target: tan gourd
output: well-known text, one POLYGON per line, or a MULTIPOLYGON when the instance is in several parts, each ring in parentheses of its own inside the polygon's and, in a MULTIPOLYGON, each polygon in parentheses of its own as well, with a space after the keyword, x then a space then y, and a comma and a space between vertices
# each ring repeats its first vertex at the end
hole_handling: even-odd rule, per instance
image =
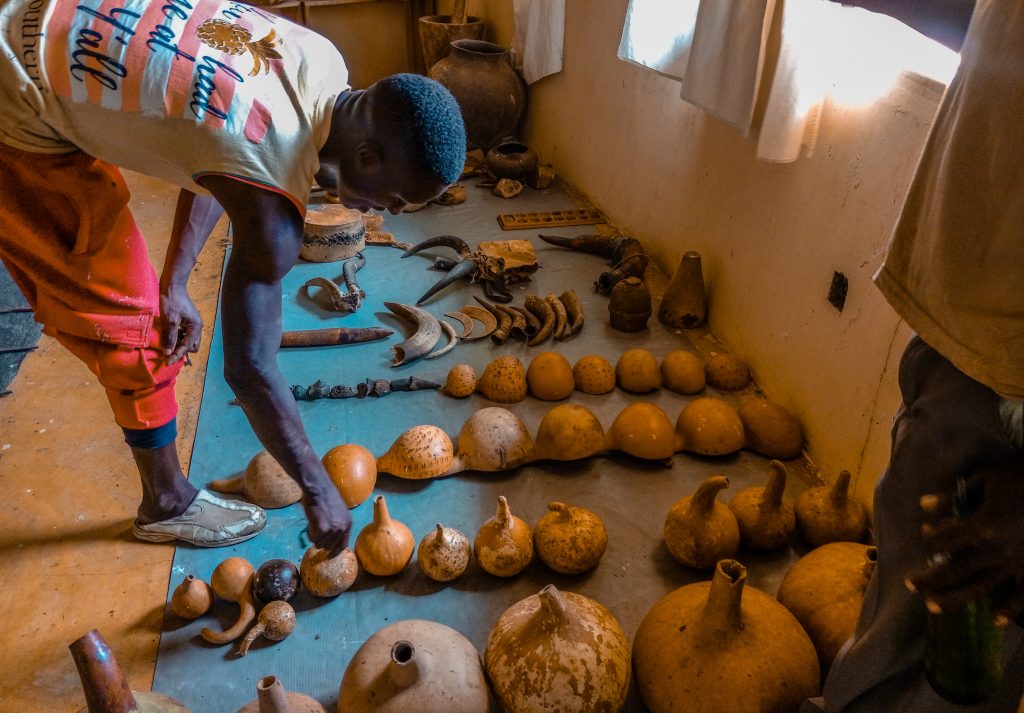
POLYGON ((424 479, 433 478, 443 474, 451 466, 454 459, 454 448, 450 438, 441 428, 431 425, 419 425, 406 430, 377 461, 377 471, 408 479, 424 479))
POLYGON ((338 696, 338 713, 487 713, 489 701, 488 689, 479 655, 473 644, 457 631, 437 622, 407 619, 382 628, 365 641, 354 654, 342 678, 338 696))
POLYGON ((662 382, 661 372, 656 357, 647 349, 635 348, 623 352, 616 364, 615 370, 617 383, 621 388, 634 393, 646 393, 660 387, 662 382))
POLYGON ((614 367, 604 357, 597 355, 587 355, 580 358, 573 367, 573 376, 575 388, 584 393, 598 395, 611 392, 615 387, 616 380, 614 367))
POLYGON ((817 695, 819 687, 819 667, 813 645, 796 619, 770 596, 751 587, 744 588, 747 570, 737 561, 724 560, 718 564, 711 582, 701 582, 680 587, 657 602, 643 619, 633 643, 633 665, 641 697, 651 713, 796 713, 805 699, 817 695))
POLYGON ((532 455, 533 460, 550 460, 571 461, 587 458, 601 452, 605 447, 605 432, 600 422, 592 412, 582 405, 569 403, 556 405, 544 416, 539 425, 532 455))
POLYGON ((798 530, 802 538, 815 548, 830 542, 845 541, 857 542, 862 540, 867 530, 867 514, 865 506, 855 499, 849 497, 850 471, 843 470, 832 485, 826 484, 812 487, 806 490, 797 497, 794 505, 798 530))
POLYGON ((445 384, 442 389, 442 392, 454 398, 465 398, 471 395, 476 391, 477 385, 477 377, 474 368, 468 364, 457 364, 450 369, 445 384))
POLYGON ((421 540, 417 549, 417 558, 421 571, 430 579, 439 582, 447 582, 455 580, 465 572, 472 557, 472 549, 467 537, 456 528, 445 528, 441 523, 437 523, 435 529, 426 534, 421 540))
POLYGON ((330 551, 311 545, 304 554, 299 567, 302 586, 311 594, 318 597, 334 597, 349 589, 356 580, 358 573, 358 561, 354 552, 347 548, 335 556, 331 556, 330 551))
POLYGON ((373 454, 366 448, 357 444, 343 444, 330 449, 323 457, 322 462, 332 481, 338 489, 347 506, 351 509, 356 507, 369 498, 375 486, 377 477, 377 464, 373 454))
POLYGON ((736 517, 728 507, 717 500, 717 494, 729 486, 729 479, 723 475, 713 475, 706 479, 693 495, 681 498, 669 510, 665 521, 663 534, 668 550, 676 560, 685 565, 697 569, 710 569, 720 560, 735 555, 740 545, 740 535, 736 517))
POLYGON ((263 677, 256 685, 257 693, 257 699, 240 708, 236 713, 326 713, 325 709, 314 699, 304 694, 286 691, 278 678, 272 675, 263 677))
POLYGON ((526 373, 527 384, 529 393, 536 398, 547 401, 558 401, 569 397, 574 392, 574 379, 571 366, 566 358, 560 353, 548 351, 539 353, 531 360, 526 373))
POLYGON ((451 466, 444 474, 449 475, 466 470, 493 472, 514 468, 527 462, 533 453, 534 445, 533 438, 524 424, 513 412, 501 407, 487 407, 474 412, 463 424, 457 440, 457 450, 451 466))
POLYGON ((766 398, 744 397, 736 410, 743 424, 745 436, 745 448, 770 458, 791 459, 798 457, 803 449, 803 436, 799 421, 779 404, 766 398))
POLYGON ((245 656, 252 643, 261 636, 273 641, 280 641, 288 637, 294 629, 296 621, 295 611, 288 602, 279 600, 268 602, 260 611, 256 623, 245 636, 239 646, 237 653, 239 657, 245 656))
POLYGON ((170 603, 172 612, 179 617, 186 619, 195 619, 205 614, 212 607, 213 597, 213 592, 207 583, 190 573, 184 579, 175 589, 172 594, 170 603))
POLYGON ((507 499, 503 496, 499 496, 495 516, 487 520, 480 528, 475 538, 473 548, 477 562, 484 570, 496 576, 509 577, 519 574, 531 562, 533 555, 533 540, 531 528, 524 520, 512 514, 507 499))
POLYGON ((220 633, 209 628, 202 628, 201 635, 207 641, 214 644, 226 644, 238 638, 252 622, 256 615, 255 605, 251 585, 255 571, 251 563, 240 557, 229 557, 221 562, 212 573, 210 583, 215 594, 221 599, 239 604, 240 610, 238 620, 228 629, 220 633))
POLYGON ((712 352, 706 359, 705 366, 706 382, 715 388, 723 390, 736 391, 745 388, 750 382, 750 373, 749 368, 745 361, 733 354, 712 352))
POLYGON ((666 355, 663 359, 660 366, 663 385, 674 392, 682 394, 694 394, 704 390, 706 381, 705 369, 700 357, 686 350, 675 350, 666 355))
POLYGON ((541 591, 514 604, 499 617, 489 635, 484 655, 485 667, 495 692, 506 713, 537 713, 551 711, 566 713, 616 712, 622 708, 628 691, 630 679, 629 645, 624 633, 610 611, 596 601, 583 595, 561 591, 548 584, 541 591))
POLYGON ((714 456, 735 453, 744 447, 744 432, 742 423, 735 409, 727 403, 719 399, 711 397, 700 397, 691 402, 681 410, 676 423, 676 431, 680 436, 685 450, 697 454, 714 456))
POLYGON ((779 587, 777 598, 798 620, 810 636, 820 659, 823 676, 827 674, 839 650, 854 632, 868 583, 875 569, 877 558, 876 547, 852 542, 834 542, 816 548, 792 565, 786 573, 779 587))
POLYGON ((629 405, 618 414, 606 435, 605 447, 610 450, 619 450, 639 458, 653 460, 661 460, 669 458, 679 449, 682 442, 664 411, 656 405, 642 402, 629 405))
POLYGON ((411 559, 415 545, 415 540, 409 528, 403 523, 390 517, 384 495, 377 495, 374 499, 374 520, 362 529, 356 539, 355 552, 361 568, 372 574, 380 576, 390 576, 400 573, 411 559))
POLYGON ((787 472, 784 464, 776 460, 771 460, 767 485, 744 488, 736 493, 727 505, 734 514, 740 530, 741 544, 754 550, 773 550, 783 547, 788 543, 796 525, 793 503, 784 494, 787 478, 787 472))
POLYGON ((527 387, 525 370, 521 361, 516 356, 502 356, 490 362, 486 367, 477 384, 477 390, 487 398, 500 403, 513 403, 523 400, 527 394, 527 387))
POLYGON ((213 480, 207 484, 210 489, 225 493, 240 494, 246 500, 267 509, 282 508, 297 502, 301 499, 303 494, 300 486, 287 473, 271 454, 264 450, 256 454, 249 462, 243 474, 233 478, 213 480))
POLYGON ((557 502, 548 502, 549 512, 541 518, 534 530, 534 543, 537 554, 546 565, 558 573, 572 575, 582 573, 596 566, 605 552, 608 539, 607 531, 600 517, 590 510, 557 502))

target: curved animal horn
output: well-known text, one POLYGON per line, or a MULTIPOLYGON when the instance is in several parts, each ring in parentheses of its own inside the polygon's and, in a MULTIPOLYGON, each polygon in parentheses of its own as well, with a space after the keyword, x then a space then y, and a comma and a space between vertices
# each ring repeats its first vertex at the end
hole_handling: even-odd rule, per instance
POLYGON ((460 279, 471 275, 477 270, 477 266, 475 262, 471 260, 462 260, 434 285, 417 300, 417 305, 421 305, 436 293, 460 279))
POLYGON ((448 337, 448 343, 443 347, 424 355, 423 359, 433 359, 441 356, 445 354, 455 347, 458 341, 458 337, 454 327, 448 322, 443 320, 439 320, 439 325, 448 337))
POLYGON ((491 312, 481 307, 470 305, 466 305, 459 309, 464 314, 479 321, 484 324, 484 332, 477 334, 475 332, 472 338, 464 336, 463 341, 474 341, 490 335, 497 328, 497 320, 491 312))
POLYGON ((391 366, 396 367, 410 362, 428 353, 434 346, 440 338, 441 330, 440 324, 434 316, 422 309, 404 304, 391 302, 384 302, 384 306, 392 312, 400 317, 416 324, 418 329, 412 336, 399 344, 392 346, 395 356, 391 366))
POLYGON ((621 238, 596 234, 581 235, 574 238, 540 234, 539 237, 546 242, 561 247, 567 248, 611 258, 615 247, 615 243, 621 238))
POLYGON ((648 265, 649 259, 647 255, 642 253, 636 253, 619 261, 612 270, 601 273, 594 284, 597 291, 602 294, 609 294, 616 283, 629 277, 635 277, 642 278, 648 265))
POLYGON ((445 316, 447 316, 457 320, 463 328, 462 334, 456 334, 461 339, 466 339, 472 333, 473 327, 472 318, 458 311, 445 312, 445 316))
POLYGON ((406 250, 401 256, 403 258, 410 256, 430 247, 443 246, 452 248, 458 253, 460 257, 465 258, 469 256, 471 252, 469 245, 459 237, 452 235, 440 235, 435 237, 425 240, 406 250))

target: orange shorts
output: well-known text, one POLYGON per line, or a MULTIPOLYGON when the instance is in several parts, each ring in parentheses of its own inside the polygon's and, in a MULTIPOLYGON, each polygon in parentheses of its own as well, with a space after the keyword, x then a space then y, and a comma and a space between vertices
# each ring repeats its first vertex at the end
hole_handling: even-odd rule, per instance
POLYGON ((30 153, 0 144, 0 258, 29 302, 45 333, 57 339, 88 366, 105 388, 117 423, 125 428, 146 429, 165 425, 177 415, 174 384, 182 362, 168 367, 159 346, 159 283, 148 256, 145 242, 128 208, 129 192, 118 169, 79 151, 67 154, 30 153))

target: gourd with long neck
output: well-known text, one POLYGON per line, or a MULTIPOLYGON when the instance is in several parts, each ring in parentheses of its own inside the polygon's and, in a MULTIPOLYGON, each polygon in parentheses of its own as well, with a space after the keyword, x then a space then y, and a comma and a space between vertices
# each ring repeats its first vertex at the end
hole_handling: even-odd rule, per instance
POLYGON ((379 576, 390 576, 400 573, 411 559, 415 545, 415 540, 409 528, 403 523, 392 518, 389 513, 384 496, 379 495, 374 498, 374 519, 360 531, 355 544, 355 552, 362 569, 379 576))
POLYGON ((721 559, 733 556, 739 548, 740 533, 736 518, 732 511, 716 499, 717 494, 729 486, 729 479, 723 475, 715 475, 706 479, 692 496, 683 497, 671 507, 667 515, 664 527, 664 539, 669 552, 682 564, 697 569, 710 569, 721 559))
POLYGON ((787 479, 787 472, 784 464, 777 460, 772 460, 767 484, 763 486, 752 486, 739 491, 728 503, 728 507, 735 514, 740 531, 741 543, 747 547, 759 550, 773 550, 783 547, 788 543, 796 525, 793 503, 784 496, 787 479))
POLYGON ((851 473, 843 469, 832 485, 825 484, 810 488, 799 495, 795 502, 796 525, 800 534, 811 546, 818 547, 830 542, 843 541, 860 542, 867 532, 867 511, 863 504, 849 496, 851 473))
POLYGON ((324 707, 314 699, 306 695, 286 690, 280 680, 275 676, 269 674, 256 683, 257 698, 239 709, 236 713, 326 713, 324 707))

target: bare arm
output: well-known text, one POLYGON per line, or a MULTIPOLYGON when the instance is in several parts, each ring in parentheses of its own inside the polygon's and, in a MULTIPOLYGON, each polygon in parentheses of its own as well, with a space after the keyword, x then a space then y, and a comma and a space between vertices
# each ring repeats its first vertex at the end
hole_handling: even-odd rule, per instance
POLYGON ((233 247, 224 278, 222 303, 225 376, 260 441, 303 490, 310 537, 319 546, 337 552, 346 547, 352 518, 308 439, 293 396, 276 362, 282 331, 282 278, 295 263, 302 241, 302 220, 296 208, 283 196, 224 177, 210 176, 202 181, 224 207, 233 223, 233 247))
POLYGON ((975 0, 833 0, 842 4, 864 8, 870 11, 888 15, 900 21, 921 33, 947 46, 956 51, 960 49, 975 6, 975 0))
POLYGON ((162 343, 170 365, 176 362, 188 352, 196 352, 199 346, 203 322, 187 292, 187 282, 199 254, 224 210, 214 198, 197 195, 183 189, 179 194, 168 247, 160 280, 162 327, 162 343))

